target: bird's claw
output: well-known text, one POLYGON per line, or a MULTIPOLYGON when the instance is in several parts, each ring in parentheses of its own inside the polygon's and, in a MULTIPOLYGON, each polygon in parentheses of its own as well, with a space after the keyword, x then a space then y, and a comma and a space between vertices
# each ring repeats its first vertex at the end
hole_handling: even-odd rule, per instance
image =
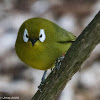
POLYGON ((64 56, 59 57, 56 61, 55 66, 55 69, 56 67, 59 71, 61 64, 61 63, 64 58, 64 56))

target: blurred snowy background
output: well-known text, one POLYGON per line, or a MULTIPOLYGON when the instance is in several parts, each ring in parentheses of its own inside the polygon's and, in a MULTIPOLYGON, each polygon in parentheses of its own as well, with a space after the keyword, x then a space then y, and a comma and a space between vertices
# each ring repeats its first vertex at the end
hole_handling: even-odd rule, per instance
MULTIPOLYGON (((77 36, 78 36, 94 17, 96 13, 100 10, 100 0, 0 0, 0 99, 2 100, 2 97, 19 97, 11 100, 30 100, 36 91, 39 84, 40 83, 43 72, 39 70, 33 69, 22 63, 18 58, 15 52, 14 46, 17 35, 18 30, 20 26, 26 19, 34 17, 42 17, 51 20, 65 29, 73 33, 77 36)), ((59 96, 56 100, 100 100, 100 44, 98 44, 91 54, 89 58, 85 61, 80 70, 80 71, 75 74, 72 79, 67 85, 64 90, 59 96)))

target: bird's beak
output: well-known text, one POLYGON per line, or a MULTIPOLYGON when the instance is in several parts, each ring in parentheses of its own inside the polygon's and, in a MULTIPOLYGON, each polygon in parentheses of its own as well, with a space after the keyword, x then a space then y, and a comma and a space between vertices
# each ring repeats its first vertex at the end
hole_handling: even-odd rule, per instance
POLYGON ((29 42, 30 40, 32 44, 33 47, 34 45, 38 39, 29 38, 29 42))

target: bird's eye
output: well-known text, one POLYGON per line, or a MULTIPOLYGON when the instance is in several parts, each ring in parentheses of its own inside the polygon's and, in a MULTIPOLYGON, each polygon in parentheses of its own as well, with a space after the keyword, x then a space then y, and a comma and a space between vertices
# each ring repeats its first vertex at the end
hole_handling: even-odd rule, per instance
POLYGON ((29 37, 27 29, 25 29, 23 36, 24 43, 25 41, 26 43, 29 39, 29 37))
POLYGON ((46 37, 44 29, 40 29, 39 38, 40 41, 43 42, 44 42, 44 41, 46 37))

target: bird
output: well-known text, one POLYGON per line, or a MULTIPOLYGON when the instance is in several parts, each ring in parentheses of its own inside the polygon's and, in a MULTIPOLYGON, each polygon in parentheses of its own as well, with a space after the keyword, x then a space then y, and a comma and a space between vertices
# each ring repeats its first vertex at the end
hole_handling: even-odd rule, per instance
POLYGON ((20 60, 22 61, 29 66, 36 69, 42 70, 46 70, 52 68, 57 58, 61 56, 62 54, 66 53, 72 44, 76 39, 76 36, 70 32, 62 28, 53 22, 43 18, 35 17, 37 18, 31 18, 27 20, 24 22, 23 23, 19 29, 16 41, 15 46, 16 53, 20 60))

